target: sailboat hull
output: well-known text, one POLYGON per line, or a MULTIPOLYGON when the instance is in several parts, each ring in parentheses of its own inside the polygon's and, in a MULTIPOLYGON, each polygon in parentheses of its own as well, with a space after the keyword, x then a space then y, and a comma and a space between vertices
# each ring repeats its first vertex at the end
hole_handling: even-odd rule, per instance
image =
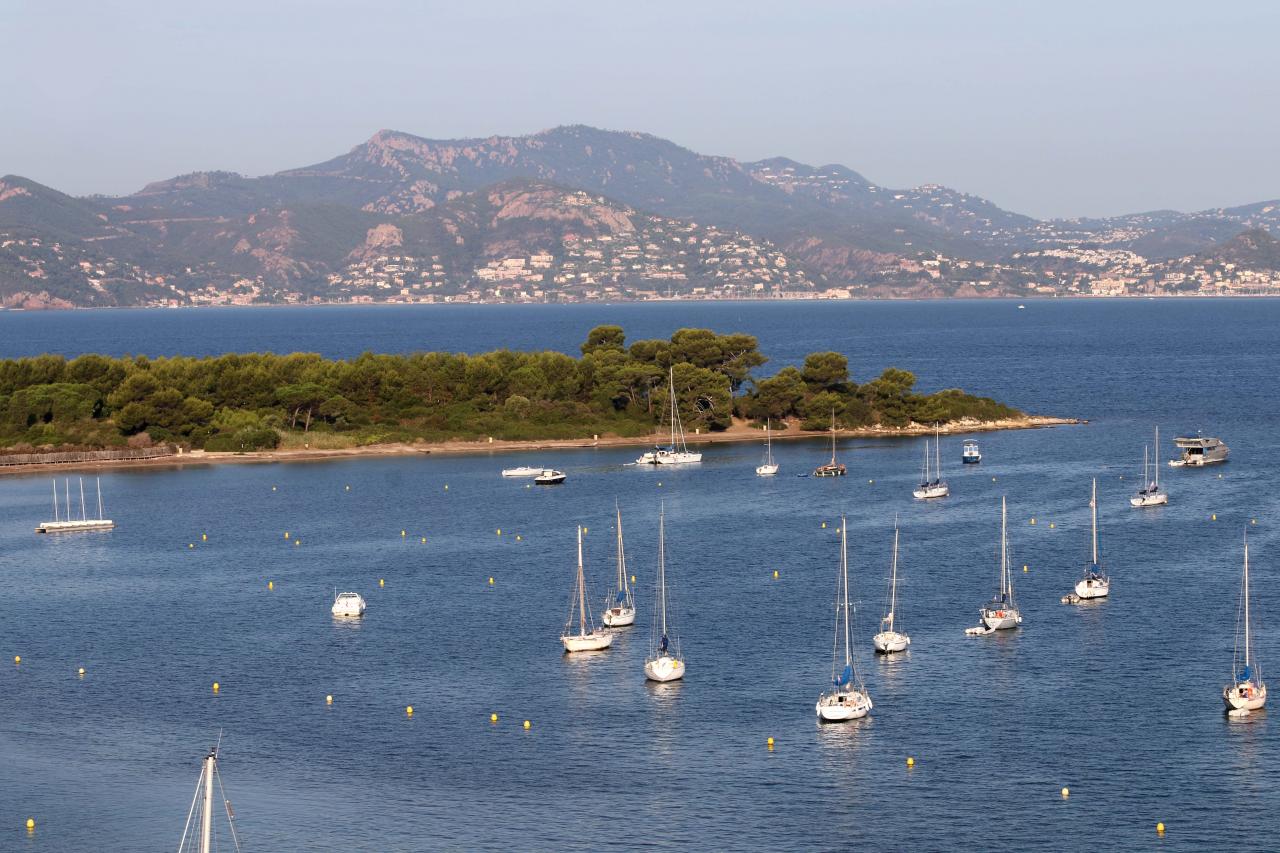
POLYGON ((756 467, 756 474, 759 476, 770 476, 778 474, 779 466, 776 464, 764 464, 756 467))
POLYGON ((644 667, 646 679, 658 682, 667 682, 683 679, 685 672, 685 662, 668 655, 663 655, 646 661, 644 667))
POLYGON ((982 614, 982 622, 991 630, 1003 630, 1015 628, 1020 624, 1021 618, 1017 611, 1009 609, 1001 610, 984 610, 982 614))
POLYGON ((1251 682, 1243 682, 1223 689, 1223 699, 1227 710, 1258 710, 1264 707, 1267 694, 1265 685, 1255 685, 1251 682))
POLYGON ((873 704, 868 694, 857 690, 848 690, 823 693, 815 706, 816 715, 824 722, 842 722, 866 717, 873 708, 873 704))
POLYGON ((1109 580, 1097 580, 1083 579, 1076 583, 1074 589, 1076 595, 1083 599, 1095 599, 1107 597, 1109 594, 1109 580))
POLYGON ((602 620, 607 627, 623 627, 633 625, 636 618, 636 613, 634 607, 619 606, 610 608, 604 611, 602 615, 602 620))
POLYGON ((932 485, 922 486, 913 491, 913 495, 916 499, 925 500, 940 498, 949 496, 949 487, 945 484, 932 485))
POLYGON ((598 630, 589 634, 562 635, 561 640, 566 652, 598 651, 608 648, 613 644, 613 635, 609 632, 598 630))
POLYGON ((1153 494, 1142 494, 1135 496, 1130 499, 1131 506, 1136 507, 1148 507, 1164 505, 1168 505, 1168 495, 1164 492, 1158 492, 1153 494))
POLYGON ((895 631, 885 631, 877 634, 872 638, 874 647, 877 652, 883 654, 890 654, 905 651, 911 643, 909 636, 895 631))

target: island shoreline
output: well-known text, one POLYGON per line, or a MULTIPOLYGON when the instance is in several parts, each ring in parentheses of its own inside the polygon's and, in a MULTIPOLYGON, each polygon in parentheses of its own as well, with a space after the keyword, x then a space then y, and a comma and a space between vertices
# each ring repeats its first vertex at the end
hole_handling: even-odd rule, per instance
MULTIPOLYGON (((604 448, 649 447, 654 444, 654 435, 640 437, 605 436, 596 438, 526 440, 459 440, 439 442, 393 443, 329 449, 312 448, 237 452, 210 452, 199 450, 146 459, 58 463, 42 462, 0 467, 0 476, 48 473, 52 471, 86 471, 226 464, 258 464, 326 461, 343 459, 412 456, 451 456, 510 453, 546 450, 576 450, 604 448)), ((964 419, 940 427, 941 434, 956 435, 1089 424, 1087 419, 1040 416, 1026 416, 992 421, 964 419)), ((913 423, 903 427, 876 426, 842 429, 837 434, 839 438, 893 439, 933 435, 934 425, 913 423)), ((685 440, 691 445, 737 444, 764 441, 764 431, 736 421, 729 429, 716 433, 687 435, 685 440)), ((828 430, 804 430, 793 427, 771 432, 773 441, 830 439, 828 430)))

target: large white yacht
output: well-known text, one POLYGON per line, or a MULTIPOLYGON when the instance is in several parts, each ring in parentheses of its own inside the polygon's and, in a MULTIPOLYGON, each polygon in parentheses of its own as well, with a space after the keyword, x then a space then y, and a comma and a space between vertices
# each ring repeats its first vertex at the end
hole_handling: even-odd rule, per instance
POLYGON ((1203 437, 1199 433, 1194 437, 1178 437, 1174 439, 1175 445, 1182 451, 1180 457, 1169 461, 1170 467, 1196 467, 1228 461, 1229 448, 1221 440, 1211 437, 1203 437))

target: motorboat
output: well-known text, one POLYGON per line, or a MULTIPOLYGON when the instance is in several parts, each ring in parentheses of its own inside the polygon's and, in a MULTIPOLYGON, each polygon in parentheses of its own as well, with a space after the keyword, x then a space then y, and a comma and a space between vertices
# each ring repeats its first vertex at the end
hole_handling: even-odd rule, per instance
POLYGON ((1094 477, 1090 504, 1092 527, 1092 553, 1091 562, 1086 566, 1083 577, 1074 585, 1074 594, 1081 600, 1104 598, 1108 596, 1110 579, 1106 574, 1100 562, 1098 538, 1097 495, 1097 483, 1094 477))
POLYGON ((1198 433, 1195 437, 1178 437, 1174 439, 1175 445, 1182 451, 1180 457, 1169 461, 1169 467, 1198 467, 1227 461, 1229 448, 1217 438, 1204 437, 1198 433))
POLYGON ((841 722, 865 717, 873 709, 873 704, 858 672, 852 650, 850 631, 850 612, 847 549, 847 518, 841 517, 841 549, 836 599, 835 623, 832 659, 831 687, 821 693, 815 705, 815 712, 821 722, 841 722), (843 665, 840 669, 840 646, 843 637, 843 665))
POLYGON ((686 670, 686 665, 681 653, 679 638, 674 632, 668 611, 668 596, 665 565, 665 509, 660 507, 657 583, 657 599, 651 638, 651 648, 643 666, 646 679, 657 682, 668 682, 682 679, 686 670))
POLYGON ((577 527, 577 565, 574 592, 569 619, 560 638, 566 653, 603 650, 609 648, 613 642, 613 635, 611 631, 595 626, 587 602, 585 583, 582 542, 582 526, 577 527), (577 631, 573 630, 576 615, 577 631))
POLYGON ((513 468, 503 469, 501 473, 502 477, 517 478, 524 478, 535 477, 541 474, 544 469, 540 467, 530 466, 521 466, 513 468))
POLYGON ((94 519, 87 516, 83 477, 79 481, 81 519, 74 519, 69 477, 65 481, 65 510, 59 509, 59 498, 56 479, 53 480, 53 520, 41 522, 35 529, 35 533, 59 533, 114 529, 114 520, 104 518, 100 480, 97 485, 97 515, 94 519))
POLYGON ((562 484, 566 479, 566 473, 552 469, 543 469, 534 479, 535 484, 543 485, 562 484))
MULTIPOLYGON (((1147 507, 1164 505, 1168 504, 1168 494, 1160 487, 1159 478, 1160 465, 1149 465, 1149 456, 1148 449, 1144 445, 1143 486, 1130 500, 1131 506, 1136 507, 1147 507), (1152 469, 1154 469, 1154 479, 1152 475, 1152 469)), ((1159 428, 1155 427, 1155 445, 1158 453, 1159 443, 1159 428)))
POLYGON ((331 609, 332 615, 336 617, 349 618, 362 617, 366 609, 366 601, 360 594, 353 592, 346 592, 336 593, 331 609))
POLYGON ((1240 714, 1260 709, 1265 705, 1267 692, 1259 664, 1252 652, 1249 588, 1248 544, 1246 531, 1244 547, 1244 565, 1241 589, 1241 623, 1237 625, 1236 652, 1233 662, 1232 683, 1223 688, 1222 697, 1229 713, 1240 714))
POLYGON ((977 464, 981 462, 982 457, 976 440, 967 440, 963 443, 962 456, 962 464, 977 464))

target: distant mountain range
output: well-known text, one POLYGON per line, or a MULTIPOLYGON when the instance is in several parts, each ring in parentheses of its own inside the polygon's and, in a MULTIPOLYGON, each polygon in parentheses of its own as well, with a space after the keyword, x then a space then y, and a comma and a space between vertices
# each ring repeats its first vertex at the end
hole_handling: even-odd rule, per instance
POLYGON ((439 141, 384 130, 334 160, 253 179, 229 172, 201 172, 152 183, 130 196, 74 198, 19 176, 0 178, 0 304, 11 306, 173 305, 236 302, 610 299, 707 296, 1068 294, 1112 290, 1148 292, 1182 270, 1181 291, 1205 269, 1250 270, 1254 284, 1280 269, 1274 248, 1262 244, 1280 229, 1280 201, 1191 213, 1161 211, 1110 218, 1042 221, 1004 210, 984 199, 932 184, 905 190, 885 189, 842 165, 815 167, 781 158, 749 163, 696 153, 651 135, 570 125, 528 136, 439 141), (1222 261, 1224 251, 1241 257, 1240 262, 1222 261))

